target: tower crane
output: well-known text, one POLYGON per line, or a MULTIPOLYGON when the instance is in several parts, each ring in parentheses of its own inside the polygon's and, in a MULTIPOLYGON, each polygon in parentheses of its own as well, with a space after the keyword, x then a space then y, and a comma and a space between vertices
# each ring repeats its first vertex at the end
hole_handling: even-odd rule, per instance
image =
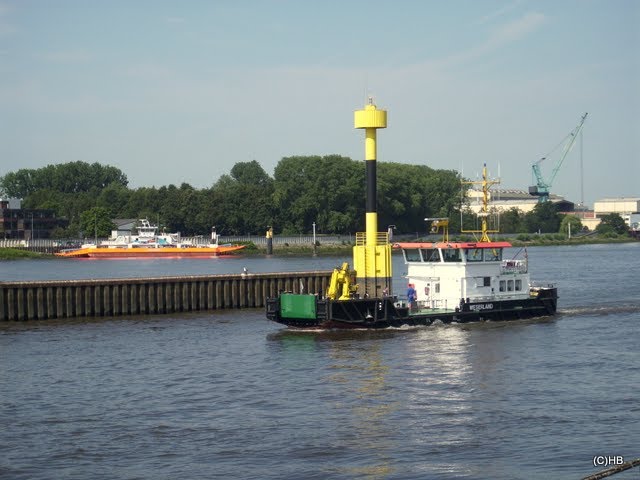
POLYGON ((577 126, 560 144, 564 143, 564 147, 558 161, 553 169, 547 181, 543 178, 540 167, 541 163, 548 157, 543 157, 537 161, 532 166, 533 173, 537 184, 529 187, 529 195, 538 196, 539 204, 548 201, 551 187, 556 176, 564 160, 572 148, 582 128, 588 114, 586 112, 577 126))

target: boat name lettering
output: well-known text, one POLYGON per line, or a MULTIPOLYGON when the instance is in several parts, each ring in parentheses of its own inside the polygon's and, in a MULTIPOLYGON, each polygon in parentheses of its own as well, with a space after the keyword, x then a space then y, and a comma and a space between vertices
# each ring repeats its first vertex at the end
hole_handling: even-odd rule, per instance
POLYGON ((479 304, 471 305, 469 306, 470 310, 474 311, 485 310, 489 310, 494 308, 493 304, 491 303, 486 303, 484 304, 479 304))

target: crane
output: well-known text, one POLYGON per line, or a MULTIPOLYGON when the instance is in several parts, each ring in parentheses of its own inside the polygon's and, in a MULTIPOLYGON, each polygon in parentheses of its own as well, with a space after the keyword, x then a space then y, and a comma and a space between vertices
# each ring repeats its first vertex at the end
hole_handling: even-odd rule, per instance
POLYGON ((529 195, 538 196, 539 204, 548 201, 550 189, 557 174, 565 158, 572 148, 582 128, 588 114, 586 112, 582 117, 578 125, 568 136, 563 139, 564 145, 561 155, 548 180, 545 180, 542 175, 540 168, 541 163, 547 158, 546 156, 541 158, 532 165, 533 174, 536 180, 536 185, 530 186, 529 189, 529 195))

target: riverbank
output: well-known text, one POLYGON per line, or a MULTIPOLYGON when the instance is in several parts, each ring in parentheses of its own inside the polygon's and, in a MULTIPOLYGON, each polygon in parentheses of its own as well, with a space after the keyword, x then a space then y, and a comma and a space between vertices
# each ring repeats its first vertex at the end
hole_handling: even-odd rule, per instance
POLYGON ((0 248, 0 260, 13 260, 31 258, 37 259, 38 258, 50 258, 54 255, 44 254, 36 252, 32 252, 25 249, 7 248, 0 248))
MULTIPOLYGON (((500 241, 508 241, 515 247, 574 245, 597 244, 628 243, 638 242, 638 240, 631 237, 623 237, 609 238, 594 236, 575 237, 571 239, 563 239, 560 234, 550 234, 546 235, 521 235, 515 238, 501 237, 500 241)), ((280 256, 295 256, 324 255, 328 256, 339 255, 351 255, 353 246, 349 244, 319 244, 315 248, 310 244, 280 245, 276 244, 273 248, 273 255, 280 256)), ((13 260, 30 258, 34 259, 51 258, 54 255, 13 248, 0 248, 0 260, 13 260)), ((266 248, 249 242, 245 249, 238 254, 246 256, 266 255, 266 248)), ((450 241, 473 241, 473 238, 454 238, 450 241)))
MULTIPOLYGON (((638 242, 638 240, 631 237, 606 238, 593 236, 575 237, 571 239, 566 239, 559 238, 561 234, 549 234, 547 235, 529 235, 529 239, 502 237, 498 240, 510 242, 514 247, 553 246, 599 244, 607 244, 630 243, 638 242)), ((349 244, 341 245, 330 244, 326 245, 320 244, 314 249, 312 245, 304 245, 274 246, 273 251, 273 255, 314 255, 335 255, 351 254, 353 246, 349 244)), ((460 238, 453 237, 449 240, 452 242, 460 241, 471 242, 476 240, 468 237, 460 238)), ((255 250, 246 253, 255 254, 266 254, 266 249, 259 247, 255 250)), ((416 242, 422 241, 431 242, 432 240, 415 239, 416 242)))

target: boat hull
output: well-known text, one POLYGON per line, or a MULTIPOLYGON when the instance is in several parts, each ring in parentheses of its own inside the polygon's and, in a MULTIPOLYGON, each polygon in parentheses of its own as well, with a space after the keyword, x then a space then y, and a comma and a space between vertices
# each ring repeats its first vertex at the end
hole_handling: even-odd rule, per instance
POLYGON ((57 256, 73 258, 92 258, 107 259, 130 258, 210 258, 235 252, 244 248, 244 245, 233 245, 231 246, 203 247, 184 247, 180 248, 174 247, 148 248, 141 247, 129 248, 84 248, 56 253, 57 256))
POLYGON ((464 302, 456 309, 430 309, 424 308, 412 311, 398 303, 394 297, 371 298, 342 300, 321 299, 311 295, 284 294, 279 297, 267 300, 267 318, 273 321, 293 328, 308 329, 342 329, 365 328, 373 329, 395 327, 429 325, 436 323, 464 323, 490 320, 497 321, 504 321, 554 315, 557 308, 557 289, 553 287, 538 288, 529 298, 522 299, 473 302, 464 302))

